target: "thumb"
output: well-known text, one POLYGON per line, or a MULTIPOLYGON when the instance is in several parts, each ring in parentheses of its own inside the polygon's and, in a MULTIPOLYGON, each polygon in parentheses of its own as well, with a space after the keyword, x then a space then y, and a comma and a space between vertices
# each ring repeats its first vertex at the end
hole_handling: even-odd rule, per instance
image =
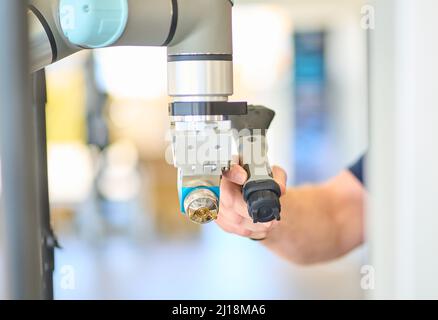
POLYGON ((286 192, 287 179, 287 175, 285 171, 281 168, 277 166, 273 166, 272 170, 274 179, 280 187, 282 194, 285 194, 286 192))
POLYGON ((233 165, 229 171, 224 172, 223 176, 230 181, 238 185, 244 185, 247 179, 248 178, 247 173, 241 166, 237 165, 233 165))

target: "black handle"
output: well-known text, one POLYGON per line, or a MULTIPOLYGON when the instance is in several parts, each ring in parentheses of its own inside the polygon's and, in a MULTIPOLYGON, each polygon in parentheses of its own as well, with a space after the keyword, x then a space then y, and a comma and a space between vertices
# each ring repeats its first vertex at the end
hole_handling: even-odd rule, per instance
POLYGON ((243 195, 246 202, 247 202, 249 215, 253 219, 254 223, 266 223, 275 220, 279 221, 280 219, 281 206, 280 202, 281 190, 278 184, 273 179, 257 180, 246 183, 243 188, 243 195))

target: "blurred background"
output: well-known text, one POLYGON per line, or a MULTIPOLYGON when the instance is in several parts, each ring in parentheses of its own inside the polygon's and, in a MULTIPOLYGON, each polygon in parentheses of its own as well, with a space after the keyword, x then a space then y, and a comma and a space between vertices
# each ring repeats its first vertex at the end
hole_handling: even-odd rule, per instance
MULTIPOLYGON (((166 50, 162 48, 113 48, 77 54, 48 68, 48 129, 49 183, 52 212, 52 222, 62 248, 56 251, 55 295, 57 299, 315 299, 364 298, 360 286, 360 268, 365 262, 364 248, 359 249, 348 256, 332 263, 310 267, 298 267, 281 260, 255 242, 224 233, 214 224, 201 227, 195 226, 179 213, 176 184, 176 170, 165 161, 166 144, 165 138, 168 127, 166 83, 166 50), (67 286, 64 280, 67 274, 71 277, 67 286)), ((362 0, 236 0, 234 14, 235 96, 231 99, 266 105, 278 112, 269 137, 271 163, 284 167, 288 173, 290 186, 323 181, 354 162, 367 149, 367 63, 366 32, 360 25, 362 0)), ((0 297, 4 297, 4 253, 0 251, 0 297)))

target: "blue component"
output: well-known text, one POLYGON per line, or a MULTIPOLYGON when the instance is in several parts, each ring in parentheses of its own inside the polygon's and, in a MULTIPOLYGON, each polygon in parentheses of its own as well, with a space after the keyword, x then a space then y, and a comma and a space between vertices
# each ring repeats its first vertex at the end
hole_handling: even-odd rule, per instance
POLYGON ((211 191, 216 195, 219 200, 220 198, 220 187, 217 186, 213 187, 208 187, 203 186, 199 187, 184 187, 180 190, 179 194, 180 202, 181 212, 185 214, 184 202, 187 196, 193 191, 200 189, 207 189, 211 191))
POLYGON ((128 0, 60 0, 59 7, 60 21, 61 27, 66 38, 73 44, 81 47, 90 48, 99 48, 108 46, 114 44, 122 35, 126 27, 128 20, 128 0))

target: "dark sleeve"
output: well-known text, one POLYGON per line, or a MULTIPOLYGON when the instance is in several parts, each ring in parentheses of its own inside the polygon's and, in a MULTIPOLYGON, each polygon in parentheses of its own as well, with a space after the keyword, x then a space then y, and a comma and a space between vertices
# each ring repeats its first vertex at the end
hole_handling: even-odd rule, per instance
POLYGON ((363 184, 364 184, 364 157, 366 156, 362 156, 354 165, 349 168, 350 172, 363 184))

